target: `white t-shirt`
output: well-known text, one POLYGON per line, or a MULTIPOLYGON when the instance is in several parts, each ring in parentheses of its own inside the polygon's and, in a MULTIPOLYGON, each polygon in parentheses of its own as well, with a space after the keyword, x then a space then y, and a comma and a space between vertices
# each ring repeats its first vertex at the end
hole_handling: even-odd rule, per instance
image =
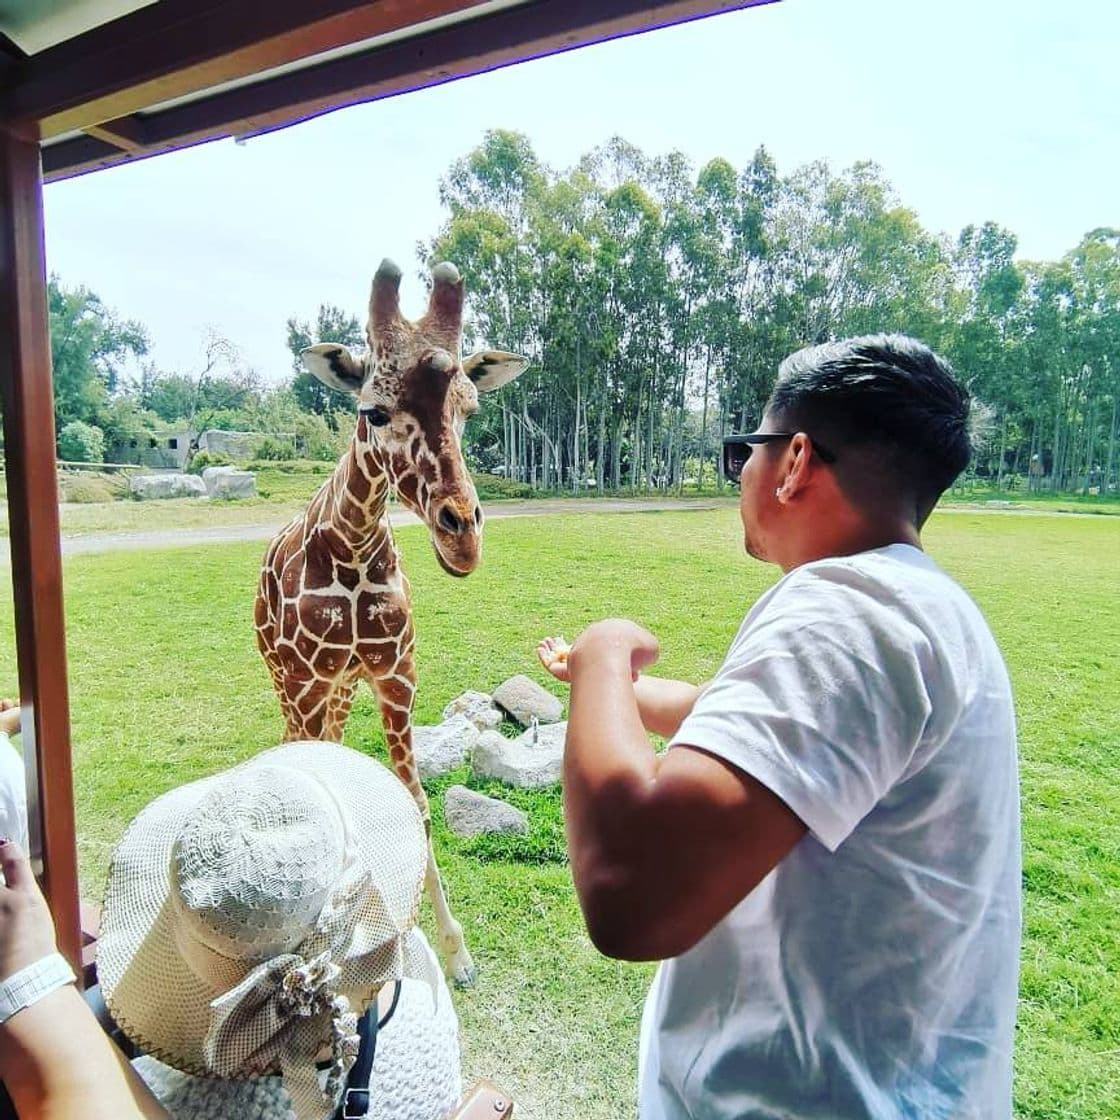
POLYGON ((744 621, 724 664, 672 741, 716 754, 757 779, 785 801, 810 831, 758 887, 692 949, 661 966, 645 1006, 640 1051, 641 1120, 897 1120, 1009 1120, 1021 919, 1018 775, 1012 696, 1004 663, 981 613, 964 592, 917 548, 896 545, 855 556, 816 562, 792 571, 758 601, 744 621))
POLYGON ((0 836, 16 840, 26 853, 29 849, 25 767, 23 759, 6 734, 0 731, 0 836))

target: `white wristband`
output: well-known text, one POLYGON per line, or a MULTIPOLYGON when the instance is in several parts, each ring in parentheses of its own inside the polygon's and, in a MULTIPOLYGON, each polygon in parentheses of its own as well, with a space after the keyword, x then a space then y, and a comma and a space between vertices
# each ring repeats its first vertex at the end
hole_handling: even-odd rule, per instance
POLYGON ((0 1024, 48 994, 68 984, 76 982, 76 978, 66 959, 55 952, 27 966, 0 982, 0 1024))

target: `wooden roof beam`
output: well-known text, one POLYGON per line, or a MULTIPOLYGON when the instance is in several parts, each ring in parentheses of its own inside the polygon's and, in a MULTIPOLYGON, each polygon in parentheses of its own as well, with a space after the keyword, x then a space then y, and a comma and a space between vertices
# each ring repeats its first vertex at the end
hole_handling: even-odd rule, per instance
POLYGON ((0 95, 0 123, 42 139, 99 125, 158 104, 353 43, 478 6, 481 0, 273 0, 161 0, 36 54, 10 67, 5 74, 5 92, 0 95))
POLYGON ((132 156, 142 156, 150 146, 151 141, 142 119, 135 116, 121 118, 95 126, 90 126, 85 129, 86 134, 132 156))
POLYGON ((526 3, 345 56, 141 116, 148 147, 142 153, 127 153, 93 135, 48 145, 43 150, 44 177, 50 181, 214 139, 257 135, 348 105, 387 97, 584 45, 726 11, 770 3, 775 0, 735 0, 721 3, 710 0, 571 0, 532 0, 526 3))

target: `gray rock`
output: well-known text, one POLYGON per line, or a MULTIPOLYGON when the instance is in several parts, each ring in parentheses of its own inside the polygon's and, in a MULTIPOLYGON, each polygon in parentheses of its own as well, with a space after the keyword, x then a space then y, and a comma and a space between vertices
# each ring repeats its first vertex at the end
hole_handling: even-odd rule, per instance
POLYGON ((479 730, 463 715, 457 715, 437 726, 431 727, 413 727, 413 748, 421 780, 427 780, 441 776, 463 765, 467 760, 479 737, 479 730))
POLYGON ((490 696, 481 692, 469 690, 450 702, 443 712, 443 718, 446 720, 457 714, 463 715, 474 724, 479 731, 496 730, 502 722, 502 713, 492 705, 490 696))
POLYGON ((449 829, 460 837, 468 838, 486 834, 500 833, 525 835, 528 830, 528 819, 525 813, 501 800, 489 797, 460 786, 453 786, 446 791, 444 798, 444 813, 449 829))
POLYGON ((154 475, 133 475, 130 480, 130 495, 140 500, 149 500, 188 497, 205 497, 207 493, 206 485, 200 477, 193 475, 168 472, 154 475))
POLYGON ((200 473, 208 494, 213 496, 218 484, 218 479, 226 475, 236 472, 238 468, 231 466, 215 466, 206 468, 200 473))
POLYGON ((528 731, 515 740, 509 740, 496 732, 483 732, 474 747, 472 762, 473 771, 476 776, 492 778, 518 788, 535 789, 555 784, 561 780, 564 745, 567 726, 566 722, 538 727, 535 742, 532 731, 528 731))
POLYGON ((563 709, 561 701, 541 686, 526 676, 518 675, 507 680, 495 690, 492 699, 493 704, 507 712, 516 721, 528 727, 534 717, 541 723, 555 723, 562 719, 563 709))
POLYGON ((223 472, 213 478, 212 484, 207 481, 206 485, 211 497, 217 499, 240 499, 256 497, 256 476, 252 472, 219 468, 214 468, 223 472))

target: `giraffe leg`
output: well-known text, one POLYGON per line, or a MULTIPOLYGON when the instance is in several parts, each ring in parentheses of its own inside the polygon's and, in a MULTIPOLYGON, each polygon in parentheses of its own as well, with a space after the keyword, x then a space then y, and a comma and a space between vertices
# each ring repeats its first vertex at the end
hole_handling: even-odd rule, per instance
POLYGON ((340 741, 345 716, 339 721, 336 716, 341 707, 337 692, 349 693, 342 698, 342 706, 348 714, 353 687, 339 689, 335 682, 314 678, 310 680, 287 680, 282 683, 281 704, 285 718, 287 741, 311 740, 340 741))
POLYGON ((326 708, 321 739, 342 743, 343 734, 351 709, 355 688, 355 682, 350 681, 337 684, 330 696, 326 708))
POLYGON ((406 786, 419 807, 427 836, 428 852, 425 887, 432 905, 437 928, 438 947, 446 976, 461 987, 473 984, 476 972, 472 959, 464 941, 462 926, 451 913, 436 860, 432 841, 429 803, 420 781, 412 746, 411 712, 415 691, 415 680, 410 662, 399 663, 393 676, 370 679, 370 683, 378 697, 390 756, 394 771, 406 786))

